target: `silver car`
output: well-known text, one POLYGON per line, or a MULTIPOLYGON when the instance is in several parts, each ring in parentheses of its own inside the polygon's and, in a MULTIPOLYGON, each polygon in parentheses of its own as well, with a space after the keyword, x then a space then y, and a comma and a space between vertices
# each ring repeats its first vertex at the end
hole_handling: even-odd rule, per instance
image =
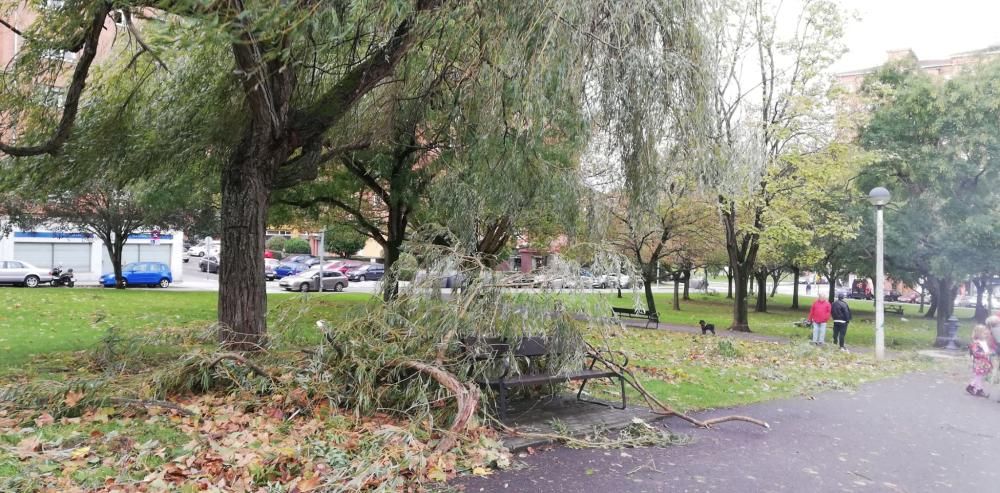
MULTIPOLYGON (((320 269, 313 268, 295 275, 285 277, 280 280, 279 286, 285 290, 306 292, 309 291, 319 291, 320 269)), ((349 281, 345 274, 335 270, 327 270, 323 272, 323 291, 342 291, 349 285, 349 281)))
POLYGON ((21 285, 32 288, 36 287, 41 283, 47 283, 51 281, 52 277, 49 270, 38 268, 32 265, 22 261, 10 260, 0 261, 0 284, 10 284, 21 285))

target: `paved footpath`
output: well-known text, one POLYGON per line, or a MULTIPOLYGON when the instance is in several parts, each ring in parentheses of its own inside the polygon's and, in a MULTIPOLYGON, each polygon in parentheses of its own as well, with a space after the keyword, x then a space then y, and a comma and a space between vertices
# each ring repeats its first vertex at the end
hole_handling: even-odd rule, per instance
POLYGON ((654 492, 928 492, 1000 493, 1000 402, 967 395, 964 390, 966 372, 963 360, 961 365, 949 364, 935 374, 919 373, 867 384, 853 392, 828 392, 811 399, 803 397, 703 413, 701 417, 735 414, 750 415, 770 422, 771 431, 743 423, 724 423, 711 430, 696 430, 674 418, 657 423, 688 434, 696 441, 688 445, 663 449, 577 450, 560 447, 521 459, 527 466, 521 470, 501 472, 485 478, 470 478, 460 482, 466 492, 564 492, 581 493, 654 492))

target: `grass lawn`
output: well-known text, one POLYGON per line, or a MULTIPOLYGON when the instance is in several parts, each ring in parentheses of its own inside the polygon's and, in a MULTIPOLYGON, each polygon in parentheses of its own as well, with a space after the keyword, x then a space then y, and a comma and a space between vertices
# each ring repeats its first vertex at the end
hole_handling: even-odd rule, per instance
MULTIPOLYGON (((216 319, 217 293, 158 290, 51 289, 0 288, 0 371, 26 363, 33 355, 77 350, 90 348, 106 334, 109 327, 116 327, 125 334, 168 328, 202 328, 211 325, 216 319)), ((288 294, 269 294, 269 327, 287 340, 307 342, 319 337, 314 325, 316 318, 335 319, 346 309, 359 306, 372 298, 369 294, 346 293, 312 295, 288 294)))
MULTIPOLYGON (((296 485, 337 484, 352 492, 371 481, 389 491, 402 490, 406 478, 439 481, 462 471, 481 471, 507 460, 493 430, 476 428, 447 460, 429 463, 426 456, 433 440, 422 421, 388 413, 357 415, 333 402, 343 378, 325 378, 329 360, 305 358, 301 348, 319 342, 316 319, 335 322, 370 303, 381 303, 369 294, 269 295, 269 333, 275 349, 255 359, 276 377, 255 374, 227 361, 213 374, 240 382, 219 391, 207 383, 200 391, 175 390, 162 396, 195 411, 195 416, 178 416, 157 408, 137 409, 104 399, 92 405, 80 400, 110 388, 111 395, 148 398, 154 386, 172 382, 170 370, 184 367, 190 356, 208 358, 215 350, 210 338, 189 337, 214 324, 217 293, 168 290, 26 289, 0 288, 0 389, 35 400, 0 401, 0 491, 53 491, 92 490, 109 484, 146 485, 149 491, 200 491, 218 483, 223 476, 247 486, 246 490, 291 491, 296 485), (149 353, 131 352, 128 343, 100 344, 113 326, 124 335, 151 335, 138 343, 149 353), (112 350, 138 359, 127 371, 115 365, 112 350)), ((790 326, 805 312, 782 309, 790 300, 779 296, 770 313, 751 315, 752 328, 760 333, 792 336, 792 340, 754 341, 609 326, 587 329, 591 340, 626 353, 638 378, 658 399, 680 411, 724 407, 848 387, 930 365, 904 349, 929 345, 934 333, 928 320, 889 321, 889 338, 902 350, 890 361, 875 362, 870 354, 849 354, 805 344, 806 330, 790 326)), ((670 310, 670 295, 657 295, 664 323, 694 325, 700 317, 724 328, 730 314, 726 298, 698 295, 678 312, 670 310)), ((856 303, 856 322, 848 340, 854 344, 869 344, 871 329, 861 319, 870 318, 870 306, 856 303)), ((606 293, 578 297, 581 306, 596 303, 599 295, 620 306, 633 303, 606 293)), ((587 388, 602 396, 616 390, 610 384, 595 382, 587 388)), ((316 358, 330 358, 335 354, 315 351, 316 358)), ((630 391, 631 405, 640 405, 635 392, 630 391)))
MULTIPOLYGON (((717 295, 693 294, 691 301, 681 301, 681 311, 673 310, 672 293, 656 293, 654 296, 662 323, 691 326, 697 326, 698 321, 702 319, 715 324, 719 330, 724 330, 731 322, 732 300, 727 299, 724 294, 717 295)), ((808 340, 811 336, 811 329, 793 326, 793 322, 806 318, 810 306, 816 297, 800 296, 801 310, 790 310, 791 295, 778 295, 769 299, 767 314, 753 312, 753 299, 750 308, 750 328, 756 333, 786 337, 795 340, 808 340)), ((903 304, 904 316, 886 313, 886 344, 888 348, 904 349, 931 347, 936 334, 934 320, 925 319, 918 312, 919 305, 903 304)), ((849 300, 854 319, 849 326, 846 341, 849 346, 873 347, 874 342, 874 307, 872 303, 861 300, 849 300)), ((614 306, 631 307, 636 303, 630 293, 624 293, 620 300, 613 291, 594 296, 601 296, 614 306)), ((955 314, 962 320, 959 335, 967 338, 972 326, 968 319, 972 317, 973 309, 956 307, 955 314)), ((832 322, 827 328, 827 340, 832 342, 832 322)), ((645 307, 644 298, 640 292, 639 306, 645 307)))
MULTIPOLYGON (((829 345, 820 349, 806 342, 783 342, 749 341, 639 329, 627 329, 627 337, 613 337, 609 345, 623 350, 630 358, 630 365, 646 389, 663 402, 681 411, 734 406, 796 395, 810 395, 821 391, 847 389, 868 381, 927 367, 930 362, 909 352, 884 362, 876 362, 870 354, 842 352, 829 345)), ((606 384, 602 389, 617 392, 612 385, 606 384)), ((639 395, 631 391, 630 396, 634 402, 639 395)))

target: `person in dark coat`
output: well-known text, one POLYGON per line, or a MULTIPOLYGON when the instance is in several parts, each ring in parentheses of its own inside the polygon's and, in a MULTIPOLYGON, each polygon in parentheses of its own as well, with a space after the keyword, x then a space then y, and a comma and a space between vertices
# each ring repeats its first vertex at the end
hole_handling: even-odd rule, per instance
POLYGON ((849 322, 851 321, 852 316, 850 308, 844 299, 845 295, 843 293, 839 293, 836 300, 831 307, 831 317, 833 320, 833 330, 834 342, 837 343, 842 351, 847 351, 844 345, 844 340, 849 322))

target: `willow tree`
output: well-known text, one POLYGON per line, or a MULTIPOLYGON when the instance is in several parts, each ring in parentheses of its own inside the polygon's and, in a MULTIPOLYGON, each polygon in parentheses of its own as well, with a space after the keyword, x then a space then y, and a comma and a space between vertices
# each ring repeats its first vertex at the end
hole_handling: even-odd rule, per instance
MULTIPOLYGON (((182 137, 160 146, 164 160, 183 167, 173 156, 200 153, 218 160, 217 178, 221 192, 222 262, 232 267, 221 273, 218 309, 222 343, 233 349, 252 350, 266 344, 266 300, 263 273, 264 232, 272 193, 316 178, 322 165, 345 150, 362 145, 366 136, 344 122, 358 111, 379 112, 377 94, 425 69, 433 72, 459 58, 457 52, 492 45, 509 47, 504 55, 519 54, 519 66, 511 66, 511 76, 521 77, 548 63, 562 68, 568 85, 573 86, 576 58, 550 55, 577 52, 590 43, 589 29, 607 12, 620 9, 612 2, 497 2, 419 0, 322 2, 275 2, 254 0, 242 2, 70 0, 62 8, 43 11, 38 21, 26 26, 9 23, 25 40, 17 62, 4 74, 2 95, 5 122, 18 129, 26 122, 40 123, 47 131, 11 140, 9 131, 0 145, 0 152, 15 157, 59 153, 71 139, 96 54, 113 41, 103 32, 117 29, 111 10, 121 17, 136 50, 133 59, 154 59, 160 76, 172 82, 171 86, 212 97, 199 100, 172 90, 182 105, 160 105, 148 113, 149 131, 182 137), (67 81, 62 111, 37 114, 24 103, 40 81, 67 81), (208 63, 175 71, 170 61, 182 60, 187 52, 210 54, 208 63), (56 49, 79 53, 71 68, 48 55, 56 49), (443 54, 440 58, 406 64, 429 51, 443 54)), ((3 3, 4 16, 21 7, 21 1, 9 0, 3 3)), ((120 70, 136 70, 131 62, 120 70)))
POLYGON ((713 96, 715 156, 701 174, 707 188, 716 194, 718 213, 723 226, 730 267, 734 281, 733 330, 750 331, 748 315, 748 286, 757 267, 762 232, 769 228, 768 215, 776 199, 798 186, 796 161, 788 156, 825 146, 824 137, 832 116, 823 104, 829 83, 822 74, 840 54, 844 19, 836 3, 825 0, 805 1, 799 11, 791 13, 781 10, 781 4, 763 0, 748 0, 740 2, 726 2, 713 12, 713 48, 716 84, 713 96), (796 28, 786 36, 777 30, 778 18, 789 21, 796 28))

